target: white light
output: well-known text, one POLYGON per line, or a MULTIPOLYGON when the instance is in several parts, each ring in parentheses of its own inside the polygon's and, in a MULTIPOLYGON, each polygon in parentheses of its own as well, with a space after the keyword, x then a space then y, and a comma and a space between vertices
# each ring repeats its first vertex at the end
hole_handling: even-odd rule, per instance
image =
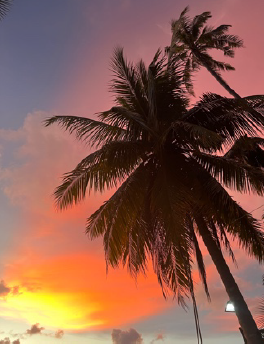
POLYGON ((235 312, 235 308, 233 303, 230 301, 228 301, 226 305, 225 310, 227 312, 235 312))

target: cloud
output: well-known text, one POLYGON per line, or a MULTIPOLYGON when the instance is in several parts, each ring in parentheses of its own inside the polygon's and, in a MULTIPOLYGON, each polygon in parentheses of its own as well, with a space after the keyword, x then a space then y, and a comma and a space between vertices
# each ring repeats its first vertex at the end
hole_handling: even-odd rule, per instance
POLYGON ((159 333, 156 337, 156 338, 151 341, 150 344, 152 344, 160 340, 164 341, 165 336, 161 333, 159 333))
POLYGON ((5 282, 2 280, 1 279, 0 286, 0 296, 6 296, 11 292, 11 288, 7 286, 5 282))
POLYGON ((19 339, 15 340, 12 342, 11 341, 7 336, 6 338, 5 338, 1 340, 0 339, 0 344, 20 344, 20 340, 19 339))
POLYGON ((54 337, 58 339, 61 339, 63 337, 64 333, 64 331, 59 329, 59 330, 56 331, 54 337))
POLYGON ((112 334, 112 338, 113 344, 139 344, 143 343, 143 341, 142 337, 135 329, 131 328, 129 330, 125 331, 123 331, 119 329, 113 329, 112 334))
POLYGON ((41 324, 37 323, 33 325, 32 324, 31 328, 26 331, 26 334, 32 335, 37 334, 41 334, 41 331, 44 330, 44 327, 40 327, 40 325, 41 324))
POLYGON ((4 280, 1 280, 0 285, 0 297, 4 297, 11 294, 12 295, 20 295, 21 293, 19 287, 20 286, 16 286, 12 287, 8 286, 4 280))

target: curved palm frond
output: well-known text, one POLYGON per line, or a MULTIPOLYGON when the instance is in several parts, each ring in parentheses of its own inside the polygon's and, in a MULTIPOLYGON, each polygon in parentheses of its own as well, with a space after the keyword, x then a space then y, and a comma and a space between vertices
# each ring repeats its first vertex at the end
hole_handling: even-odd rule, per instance
POLYGON ((264 139, 259 137, 249 137, 246 135, 239 138, 229 150, 225 155, 226 158, 231 159, 242 162, 254 167, 264 167, 264 152, 262 148, 260 148, 264 146, 264 139))
POLYGON ((239 206, 217 180, 211 176, 211 174, 198 165, 196 168, 196 172, 203 186, 199 194, 200 200, 200 204, 198 207, 199 211, 207 218, 209 223, 212 219, 216 225, 225 228, 232 238, 237 239, 240 246, 246 251, 248 255, 254 257, 261 263, 264 259, 264 236, 259 222, 249 213, 239 206))
POLYGON ((151 135, 155 136, 155 132, 153 130, 138 113, 130 111, 124 107, 113 107, 112 109, 106 112, 100 113, 99 117, 102 121, 107 123, 115 127, 121 128, 127 132, 129 136, 135 140, 142 138, 143 132, 147 132, 150 136, 151 135))
POLYGON ((110 142, 125 139, 129 136, 127 131, 121 127, 116 126, 105 123, 101 121, 97 121, 89 118, 84 117, 70 116, 54 116, 49 118, 44 121, 44 125, 49 126, 55 123, 57 123, 71 134, 75 132, 77 139, 82 140, 89 144, 91 147, 95 146, 97 147, 110 142))
POLYGON ((209 301, 211 300, 209 290, 207 283, 206 269, 204 263, 203 256, 194 230, 193 223, 190 218, 189 220, 189 228, 192 239, 197 264, 200 276, 201 279, 204 287, 205 292, 209 301))
POLYGON ((123 49, 118 47, 114 51, 114 55, 111 62, 111 67, 114 75, 114 79, 112 79, 110 89, 113 92, 117 95, 116 101, 118 105, 124 106, 124 104, 132 111, 137 113, 146 119, 148 110, 147 104, 147 100, 145 97, 144 92, 142 92, 142 84, 138 74, 137 68, 131 63, 127 62, 125 58, 123 53, 123 49), (121 98, 122 102, 120 103, 121 98))
POLYGON ((13 1, 11 0, 0 0, 0 20, 2 20, 9 10, 13 1))
MULTIPOLYGON (((200 125, 198 125, 184 121, 177 120, 171 124, 171 128, 169 128, 168 133, 173 132, 173 137, 176 138, 176 145, 185 148, 189 148, 190 150, 195 149, 201 149, 207 151, 214 151, 221 150, 222 145, 224 141, 223 137, 217 133, 206 128, 200 125)), ((165 139, 168 134, 166 133, 165 139)))
POLYGON ((220 183, 226 186, 231 189, 247 193, 253 192, 259 195, 263 195, 264 191, 264 174, 261 169, 257 169, 249 165, 235 160, 227 157, 215 156, 197 151, 192 153, 193 155, 201 165, 205 169, 215 178, 220 181, 220 183))
POLYGON ((224 137, 227 145, 233 144, 235 140, 246 134, 255 137, 264 126, 264 116, 262 115, 264 102, 263 101, 263 96, 254 96, 245 98, 247 103, 239 99, 232 99, 211 93, 207 93, 202 96, 200 101, 184 115, 183 114, 183 119, 194 124, 200 125, 219 134, 224 137), (255 109, 259 111, 251 111, 251 109, 255 109))
POLYGON ((113 142, 106 144, 99 150, 93 153, 92 153, 81 161, 74 170, 64 175, 62 184, 55 190, 55 197, 58 208, 63 209, 72 204, 80 201, 85 198, 87 189, 103 192, 101 191, 115 187, 126 178, 147 154, 146 145, 141 142, 127 142, 113 141, 113 142))

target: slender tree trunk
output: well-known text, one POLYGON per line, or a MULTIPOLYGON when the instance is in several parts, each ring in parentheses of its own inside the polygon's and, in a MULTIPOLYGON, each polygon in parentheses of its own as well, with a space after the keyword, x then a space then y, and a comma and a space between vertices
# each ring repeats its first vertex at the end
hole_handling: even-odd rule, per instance
POLYGON ((207 64, 203 63, 204 66, 215 78, 226 90, 229 94, 231 94, 234 98, 241 99, 241 97, 228 85, 224 79, 209 66, 207 64))
POLYGON ((195 220, 205 245, 215 265, 224 285, 230 300, 234 305, 236 314, 240 325, 242 329, 248 344, 262 344, 263 342, 259 331, 250 311, 232 275, 220 249, 212 237, 203 218, 197 217, 195 220))
POLYGON ((209 64, 205 61, 204 60, 198 53, 195 53, 195 56, 199 59, 202 64, 211 74, 225 89, 225 90, 235 98, 237 99, 241 99, 240 95, 235 92, 226 82, 209 64))

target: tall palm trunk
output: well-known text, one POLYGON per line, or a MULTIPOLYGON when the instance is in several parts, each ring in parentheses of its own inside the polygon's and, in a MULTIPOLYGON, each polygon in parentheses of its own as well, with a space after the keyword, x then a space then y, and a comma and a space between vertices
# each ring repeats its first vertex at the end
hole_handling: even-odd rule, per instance
POLYGON ((229 94, 231 94, 234 98, 241 99, 240 95, 235 92, 226 82, 209 64, 201 55, 199 52, 194 50, 193 53, 196 57, 201 63, 211 74, 226 90, 229 94))
POLYGON ((219 247, 213 238, 205 222, 202 217, 196 217, 195 220, 204 243, 215 265, 224 285, 230 300, 234 305, 236 314, 240 325, 243 331, 248 344, 261 344, 263 343, 261 335, 244 299, 231 273, 227 264, 219 247))
POLYGON ((231 94, 234 98, 241 99, 240 95, 237 94, 226 82, 220 75, 216 72, 207 64, 203 62, 203 65, 215 78, 226 90, 229 94, 231 94))

